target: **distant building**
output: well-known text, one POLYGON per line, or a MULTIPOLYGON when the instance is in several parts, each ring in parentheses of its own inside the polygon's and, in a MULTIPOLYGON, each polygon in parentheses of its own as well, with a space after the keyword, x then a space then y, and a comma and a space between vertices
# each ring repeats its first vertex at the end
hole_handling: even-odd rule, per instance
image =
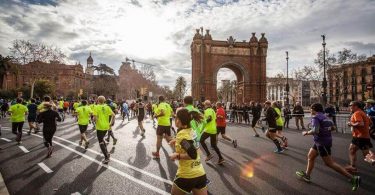
POLYGON ((374 88, 375 84, 375 55, 364 60, 359 62, 332 66, 327 70, 328 79, 329 95, 329 102, 333 104, 337 104, 343 106, 348 106, 349 102, 353 100, 363 100, 375 97, 375 92, 374 88))
MULTIPOLYGON (((316 85, 318 81, 310 81, 296 80, 292 78, 289 78, 289 104, 293 104, 300 101, 303 106, 308 106, 314 102, 319 101, 319 96, 317 96, 317 89, 316 85)), ((271 101, 278 101, 282 103, 282 105, 286 105, 286 78, 267 77, 267 99, 271 101)))

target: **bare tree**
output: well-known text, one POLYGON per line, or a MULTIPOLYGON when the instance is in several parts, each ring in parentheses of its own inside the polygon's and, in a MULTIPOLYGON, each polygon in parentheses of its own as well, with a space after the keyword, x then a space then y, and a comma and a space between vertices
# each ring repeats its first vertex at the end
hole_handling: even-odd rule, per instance
POLYGON ((43 43, 34 42, 27 40, 14 40, 11 47, 9 48, 10 52, 16 61, 21 64, 26 64, 30 62, 36 61, 40 61, 48 63, 53 61, 54 62, 64 62, 66 55, 57 47, 55 47, 51 45, 47 45, 43 43))

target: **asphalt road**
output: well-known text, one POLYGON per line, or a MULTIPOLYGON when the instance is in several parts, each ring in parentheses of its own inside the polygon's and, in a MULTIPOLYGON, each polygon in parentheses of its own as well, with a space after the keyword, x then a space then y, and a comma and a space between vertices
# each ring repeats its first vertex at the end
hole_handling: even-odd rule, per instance
MULTIPOLYGON (((146 137, 142 138, 137 130, 136 120, 122 122, 118 115, 114 128, 114 132, 119 141, 115 147, 110 143, 107 148, 112 153, 110 162, 108 166, 101 164, 102 157, 96 138, 96 133, 89 128, 90 148, 86 151, 78 146, 79 136, 78 126, 69 115, 65 122, 59 124, 54 140, 55 149, 51 158, 45 159, 46 152, 41 133, 29 135, 24 134, 22 147, 17 146, 14 140, 15 136, 10 132, 10 124, 8 119, 0 119, 3 127, 0 143, 0 169, 10 194, 133 194, 169 194, 178 163, 169 160, 168 156, 172 151, 168 144, 164 141, 160 160, 152 160, 151 153, 155 148, 155 131, 150 120, 145 120, 146 137)), ((260 131, 261 137, 256 139, 247 126, 230 124, 227 128, 227 134, 234 138, 238 139, 239 147, 234 149, 232 144, 221 140, 218 145, 226 161, 224 166, 216 165, 217 157, 207 164, 203 162, 208 177, 211 181, 209 188, 210 194, 327 194, 373 194, 375 190, 375 168, 364 162, 358 153, 358 166, 362 180, 360 189, 356 193, 351 193, 351 186, 347 179, 326 167, 321 159, 317 158, 316 165, 312 177, 312 183, 308 184, 298 179, 295 174, 295 170, 304 170, 306 165, 306 155, 312 143, 312 137, 303 137, 300 132, 292 129, 284 130, 285 135, 289 138, 289 148, 284 154, 273 154, 274 146, 260 131)), ((349 134, 334 133, 333 158, 339 163, 345 165, 348 161, 348 148, 351 138, 349 134)), ((25 123, 24 129, 29 128, 25 123)), ((206 155, 202 154, 203 160, 206 155)))

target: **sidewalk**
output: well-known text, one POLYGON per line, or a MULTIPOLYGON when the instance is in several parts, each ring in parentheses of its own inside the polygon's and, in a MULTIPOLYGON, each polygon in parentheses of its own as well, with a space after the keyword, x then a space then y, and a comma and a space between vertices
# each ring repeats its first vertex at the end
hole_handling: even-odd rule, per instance
POLYGON ((6 186, 2 176, 0 172, 0 194, 3 195, 9 195, 9 193, 6 186))

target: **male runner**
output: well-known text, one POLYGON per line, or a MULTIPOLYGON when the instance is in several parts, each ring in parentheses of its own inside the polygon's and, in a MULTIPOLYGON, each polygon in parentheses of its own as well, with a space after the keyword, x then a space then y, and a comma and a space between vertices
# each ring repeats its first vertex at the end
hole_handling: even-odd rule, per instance
POLYGON ((153 126, 155 126, 155 116, 154 118, 156 110, 158 106, 156 103, 153 103, 152 106, 152 113, 151 117, 153 122, 153 126))
POLYGON ((275 100, 272 104, 272 107, 275 111, 277 115, 276 120, 276 136, 281 139, 283 143, 283 147, 286 148, 288 147, 288 142, 286 137, 284 135, 283 137, 282 131, 284 123, 281 113, 281 111, 279 107, 278 108, 278 104, 275 100))
POLYGON ((216 118, 217 130, 217 139, 220 133, 222 137, 222 138, 226 140, 231 142, 236 149, 237 147, 237 140, 235 139, 233 139, 226 135, 226 115, 225 111, 220 102, 217 102, 216 105, 217 108, 216 112, 217 120, 216 118))
POLYGON ((126 99, 123 103, 121 109, 122 107, 122 121, 126 120, 125 119, 126 116, 129 122, 130 120, 129 111, 129 107, 126 101, 126 99))
POLYGON ((345 168, 334 162, 331 156, 332 138, 331 131, 335 131, 334 123, 324 115, 324 110, 322 105, 318 103, 314 103, 311 107, 311 113, 313 117, 311 122, 312 126, 312 130, 302 132, 303 136, 310 135, 314 135, 314 145, 310 150, 308 154, 308 162, 306 172, 302 171, 297 171, 296 174, 306 182, 310 182, 310 176, 313 169, 316 157, 319 155, 321 156, 326 166, 327 166, 351 180, 352 188, 353 191, 357 190, 360 184, 360 177, 358 176, 351 175, 345 168))
POLYGON ((347 170, 354 172, 358 171, 357 170, 356 165, 356 154, 358 150, 361 150, 364 157, 366 157, 369 153, 369 149, 373 147, 372 143, 371 143, 369 131, 370 120, 366 115, 361 108, 361 103, 357 101, 352 101, 350 104, 350 109, 353 114, 352 115, 350 120, 347 124, 351 127, 352 131, 352 134, 353 138, 349 148, 349 154, 350 164, 347 168, 347 170))
POLYGON ((274 152, 279 154, 283 152, 285 150, 281 148, 280 142, 277 138, 276 132, 277 126, 276 120, 277 118, 277 114, 275 110, 271 107, 271 103, 270 101, 266 101, 265 104, 265 119, 262 120, 266 120, 268 124, 268 129, 266 133, 266 135, 269 139, 273 141, 277 148, 274 152))
POLYGON ((142 99, 138 99, 136 106, 136 107, 138 111, 138 118, 137 116, 138 122, 138 127, 140 128, 141 132, 141 136, 144 137, 145 131, 144 127, 143 126, 143 122, 145 115, 145 106, 142 102, 142 99))
POLYGON ((157 135, 156 150, 155 152, 151 152, 155 160, 160 158, 160 154, 159 153, 162 143, 163 136, 165 138, 168 143, 172 140, 171 137, 171 130, 170 125, 171 127, 170 118, 171 114, 172 116, 172 110, 169 104, 165 102, 164 96, 159 96, 159 104, 155 114, 158 121, 157 132, 156 130, 157 135))
MULTIPOLYGON (((110 126, 110 129, 108 131, 108 135, 106 139, 108 145, 110 141, 110 137, 114 138, 113 139, 113 145, 116 145, 117 141, 117 139, 116 139, 112 130, 112 126, 114 125, 115 121, 114 119, 110 126)), ((106 102, 107 104, 111 109, 115 116, 117 113, 117 108, 115 103, 110 99, 109 98, 106 102)), ((109 122, 111 119, 112 118, 109 118, 109 122)))
POLYGON ((200 140, 200 144, 206 152, 207 156, 205 160, 207 162, 209 161, 214 157, 208 149, 206 144, 205 141, 207 138, 210 138, 210 142, 211 146, 215 151, 217 154, 219 158, 218 164, 220 165, 224 163, 225 161, 221 154, 220 150, 217 146, 217 138, 216 136, 217 132, 216 119, 216 115, 215 111, 211 108, 211 102, 207 99, 204 103, 205 108, 204 115, 204 119, 206 122, 205 128, 200 140))
POLYGON ((21 143, 22 134, 22 129, 24 124, 25 118, 25 116, 28 112, 28 110, 26 106, 22 105, 23 99, 21 98, 17 98, 16 102, 17 103, 9 107, 9 113, 11 114, 12 132, 17 135, 16 140, 19 146, 22 142, 21 143))
POLYGON ((63 104, 63 108, 65 116, 67 113, 68 115, 69 103, 66 99, 63 104))
POLYGON ((82 144, 84 140, 85 142, 85 149, 87 149, 89 145, 89 142, 87 138, 86 133, 88 126, 90 117, 93 111, 91 109, 87 104, 87 102, 88 101, 84 100, 80 103, 82 103, 82 106, 78 107, 75 112, 76 112, 78 119, 78 124, 81 135, 81 137, 79 143, 80 147, 82 144))
POLYGON ((27 117, 29 125, 29 129, 28 134, 30 135, 32 130, 33 128, 35 133, 37 131, 36 128, 36 122, 35 124, 37 117, 37 105, 34 103, 36 102, 35 99, 31 99, 31 104, 30 104, 27 106, 28 110, 28 117, 27 117))
POLYGON ((105 105, 105 101, 106 101, 104 96, 99 96, 98 99, 98 105, 96 105, 94 112, 94 120, 96 124, 97 135, 100 147, 105 157, 103 161, 104 164, 108 164, 110 158, 110 154, 108 153, 106 144, 104 140, 104 138, 107 132, 110 128, 110 125, 113 124, 113 123, 115 119, 115 115, 111 108, 106 104, 105 105))
POLYGON ((64 102, 62 98, 60 98, 58 102, 58 112, 60 115, 62 119, 63 122, 65 119, 64 106, 64 102))
POLYGON ((259 135, 255 128, 261 116, 261 107, 259 107, 259 106, 254 103, 256 102, 251 101, 250 106, 251 112, 253 117, 252 118, 252 123, 251 127, 255 134, 254 137, 259 137, 259 135))
MULTIPOLYGON (((89 106, 92 111, 93 113, 96 107, 96 103, 93 99, 92 101, 91 99, 90 104, 89 106)), ((95 123, 93 114, 91 114, 90 119, 90 120, 93 125, 93 129, 95 129, 95 125, 97 125, 95 123)))

